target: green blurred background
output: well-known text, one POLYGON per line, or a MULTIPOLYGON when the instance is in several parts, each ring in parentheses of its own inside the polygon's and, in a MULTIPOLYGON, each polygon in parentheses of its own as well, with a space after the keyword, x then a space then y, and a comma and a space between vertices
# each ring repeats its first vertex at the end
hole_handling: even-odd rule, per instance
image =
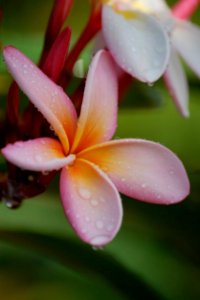
MULTIPOLYGON (((58 178, 53 182, 48 192, 32 199, 26 200, 18 210, 9 210, 4 204, 0 203, 0 299, 9 300, 75 299, 148 299, 191 300, 200 299, 200 240, 199 236, 200 226, 200 81, 187 69, 190 86, 190 109, 191 115, 189 119, 184 119, 178 114, 166 89, 161 79, 152 88, 138 82, 134 84, 120 106, 118 127, 116 136, 121 138, 126 137, 144 138, 160 142, 174 151, 182 160, 188 172, 191 182, 191 193, 187 200, 180 204, 166 207, 144 203, 123 197, 124 213, 124 218, 121 230, 113 242, 101 250, 96 250, 78 240, 65 219, 60 202, 58 188, 58 178)), ((47 0, 43 1, 35 0, 26 1, 20 0, 0 1, 0 5, 4 10, 4 18, 0 28, 1 44, 12 44, 20 49, 37 63, 42 48, 44 32, 51 9, 53 1, 47 0)), ((73 43, 87 20, 88 12, 88 1, 75 0, 75 4, 68 22, 73 28, 73 43)), ((0 65, 0 117, 3 113, 7 90, 11 80, 1 58, 0 65)), ((193 22, 200 23, 200 11, 193 16, 193 22)), ((82 55, 87 64, 91 53, 87 50, 82 55)))

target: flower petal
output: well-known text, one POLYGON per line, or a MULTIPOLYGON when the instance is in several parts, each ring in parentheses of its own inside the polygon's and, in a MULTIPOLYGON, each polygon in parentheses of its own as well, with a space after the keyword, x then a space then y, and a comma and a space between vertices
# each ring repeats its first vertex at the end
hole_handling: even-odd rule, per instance
POLYGON ((108 142, 84 151, 78 155, 78 157, 89 160, 97 165, 107 173, 118 189, 121 192, 127 195, 143 201, 162 204, 169 204, 178 202, 184 199, 189 194, 189 183, 186 172, 180 160, 169 150, 160 144, 144 140, 129 139, 108 142))
POLYGON ((62 142, 66 152, 67 153, 69 149, 69 141, 71 144, 76 126, 76 113, 73 105, 70 100, 61 88, 52 81, 34 64, 24 55, 18 50, 10 46, 4 47, 4 55, 5 61, 12 75, 23 91, 30 99, 32 103, 36 106, 52 126, 62 142))
POLYGON ((79 151, 84 148, 100 142, 109 140, 113 135, 116 129, 118 100, 117 83, 117 78, 115 66, 109 53, 101 49, 95 56, 90 67, 86 83, 80 117, 74 143, 71 151, 79 151))
POLYGON ((149 15, 133 11, 129 12, 130 16, 123 15, 123 13, 119 13, 107 5, 104 5, 102 13, 103 31, 106 43, 117 63, 128 73, 140 80, 146 82, 153 82, 159 78, 166 69, 169 57, 170 49, 168 37, 161 24, 154 18, 149 15))
POLYGON ((146 12, 151 13, 155 14, 165 12, 169 10, 167 4, 162 0, 138 0, 130 2, 132 3, 132 7, 139 10, 148 11, 146 12))
POLYGON ((178 56, 177 55, 176 51, 172 50, 174 51, 171 51, 171 55, 168 67, 164 75, 164 77, 166 84, 170 91, 174 101, 177 108, 183 116, 187 117, 189 116, 188 105, 188 100, 189 96, 188 85, 185 73, 183 69, 178 56))
POLYGON ((115 187, 108 177, 98 168, 89 162, 82 160, 77 160, 73 166, 69 167, 63 168, 61 175, 60 186, 62 202, 64 207, 65 212, 73 228, 82 240, 94 246, 103 246, 112 240, 120 228, 122 216, 122 206, 120 197, 115 187))
POLYGON ((73 162, 75 157, 74 155, 70 155, 67 157, 64 156, 62 145, 57 141, 53 139, 49 138, 39 138, 34 140, 24 141, 17 142, 13 144, 9 144, 2 149, 2 153, 6 158, 10 162, 21 168, 34 171, 50 171, 59 169, 73 162))
POLYGON ((187 21, 181 21, 179 20, 175 29, 172 33, 172 40, 174 45, 177 50, 185 60, 194 72, 200 77, 200 60, 199 56, 200 42, 200 27, 196 26, 191 23, 187 21))

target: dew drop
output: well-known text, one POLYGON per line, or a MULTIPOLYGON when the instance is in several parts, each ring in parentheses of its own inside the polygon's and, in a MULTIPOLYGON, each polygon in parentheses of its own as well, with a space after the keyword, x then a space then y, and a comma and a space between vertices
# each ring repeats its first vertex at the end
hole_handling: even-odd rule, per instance
POLYGON ((161 197, 160 193, 159 195, 158 193, 156 196, 157 199, 160 199, 161 197))
POLYGON ((102 197, 100 197, 99 199, 103 204, 105 201, 106 200, 102 197))
POLYGON ((39 155, 37 155, 36 154, 35 159, 37 162, 41 162, 42 161, 42 157, 39 155))
POLYGON ((78 214, 76 214, 76 218, 79 219, 80 217, 80 215, 78 214))
POLYGON ((143 188, 146 188, 147 185, 144 183, 140 186, 143 188))
POLYGON ((131 48, 132 52, 136 53, 134 52, 136 52, 136 48, 134 47, 131 48))
POLYGON ((125 178, 121 178, 121 181, 124 182, 127 180, 125 178))
POLYGON ((6 205, 7 208, 12 208, 10 209, 18 208, 21 204, 21 202, 14 199, 10 199, 2 198, 2 202, 6 205))
POLYGON ((96 220, 96 225, 97 229, 102 229, 104 227, 104 223, 100 220, 98 220, 97 222, 96 220))
POLYGON ((165 50, 164 49, 163 47, 157 47, 156 50, 156 52, 160 54, 161 53, 165 50))
POLYGON ((23 142, 16 142, 16 144, 14 144, 20 148, 24 147, 23 146, 23 142))
POLYGON ((153 66, 155 67, 159 67, 160 65, 160 61, 157 59, 156 58, 153 62, 153 66))
POLYGON ((112 225, 114 224, 109 224, 107 227, 107 231, 110 231, 108 232, 112 231, 114 226, 112 225))
POLYGON ((90 240, 91 244, 93 244, 93 247, 98 247, 96 248, 103 246, 101 245, 105 245, 110 239, 109 236, 101 235, 94 237, 90 240))
POLYGON ((41 144, 44 145, 46 144, 46 141, 43 139, 41 139, 41 144))
POLYGON ((81 229, 82 234, 83 233, 87 233, 88 232, 87 227, 86 229, 85 227, 81 229))
POLYGON ((87 215, 85 218, 85 221, 89 223, 90 221, 90 219, 87 215))
POLYGON ((42 171, 42 173, 45 177, 46 176, 50 173, 47 171, 42 171))
POLYGON ((94 199, 93 200, 92 198, 91 203, 93 206, 97 206, 98 205, 98 201, 94 199))
POLYGON ((103 247, 101 246, 92 246, 92 249, 95 251, 99 250, 103 250, 103 247))
POLYGON ((87 200, 91 198, 91 193, 88 189, 84 188, 79 188, 79 190, 78 190, 81 197, 87 200))

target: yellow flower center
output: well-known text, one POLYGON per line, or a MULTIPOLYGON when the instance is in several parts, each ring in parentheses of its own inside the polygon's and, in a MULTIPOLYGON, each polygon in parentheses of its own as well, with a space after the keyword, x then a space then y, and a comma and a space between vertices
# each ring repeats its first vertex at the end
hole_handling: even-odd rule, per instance
POLYGON ((111 6, 114 11, 124 16, 125 18, 130 19, 136 17, 136 14, 133 12, 135 11, 139 11, 145 13, 151 13, 151 11, 149 7, 145 6, 145 5, 142 0, 101 0, 103 4, 105 4, 111 6))

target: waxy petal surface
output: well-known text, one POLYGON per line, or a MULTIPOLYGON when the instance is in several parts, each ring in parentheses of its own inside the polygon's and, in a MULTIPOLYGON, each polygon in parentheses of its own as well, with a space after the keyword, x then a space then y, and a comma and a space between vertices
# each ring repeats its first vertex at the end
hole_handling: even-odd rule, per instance
POLYGON ((48 171, 57 170, 65 166, 74 161, 75 155, 70 155, 67 157, 64 156, 62 145, 57 141, 53 139, 49 138, 38 138, 38 139, 26 141, 20 141, 13 144, 9 144, 4 148, 2 150, 3 155, 5 156, 8 161, 12 163, 21 168, 34 171, 48 171))
POLYGON ((178 202, 184 199, 189 194, 189 182, 184 168, 181 162, 176 155, 162 145, 152 142, 144 140, 129 139, 108 142, 95 147, 93 147, 79 154, 78 157, 89 160, 97 165, 107 173, 120 192, 131 197, 148 202, 162 204, 170 204, 178 202))
POLYGON ((177 108, 183 116, 188 117, 189 115, 188 104, 189 92, 187 80, 185 73, 178 56, 177 55, 176 51, 171 51, 171 55, 168 67, 164 75, 164 77, 166 84, 170 91, 172 97, 174 101, 177 108))
POLYGON ((115 131, 117 123, 118 93, 116 69, 113 60, 107 51, 101 50, 94 57, 89 70, 86 83, 81 111, 76 134, 73 146, 71 151, 79 151, 85 148, 98 143, 109 140, 113 135, 115 131))
POLYGON ((168 37, 165 31, 156 19, 149 15, 133 11, 128 11, 128 16, 115 12, 112 8, 104 4, 102 13, 103 31, 104 37, 108 48, 116 61, 120 66, 125 71, 143 82, 154 82, 163 74, 167 66, 170 50, 168 37))
POLYGON ((196 26, 189 22, 185 21, 177 21, 177 25, 175 29, 172 33, 172 38, 173 44, 177 50, 185 60, 187 63, 196 74, 200 77, 200 58, 199 54, 200 48, 200 27, 196 26))
POLYGON ((34 64, 24 55, 18 50, 10 46, 4 47, 4 58, 7 65, 13 77, 25 94, 29 97, 31 102, 35 105, 44 116, 51 125, 62 142, 66 153, 68 152, 69 148, 69 142, 71 143, 74 136, 76 125, 76 113, 73 105, 70 100, 61 88, 52 81, 34 64))
POLYGON ((73 166, 69 167, 63 168, 61 175, 60 184, 61 197, 64 209, 69 221, 76 232, 82 240, 94 246, 103 246, 113 239, 120 227, 122 216, 122 206, 120 196, 112 182, 104 173, 91 163, 83 160, 77 160, 73 166))

